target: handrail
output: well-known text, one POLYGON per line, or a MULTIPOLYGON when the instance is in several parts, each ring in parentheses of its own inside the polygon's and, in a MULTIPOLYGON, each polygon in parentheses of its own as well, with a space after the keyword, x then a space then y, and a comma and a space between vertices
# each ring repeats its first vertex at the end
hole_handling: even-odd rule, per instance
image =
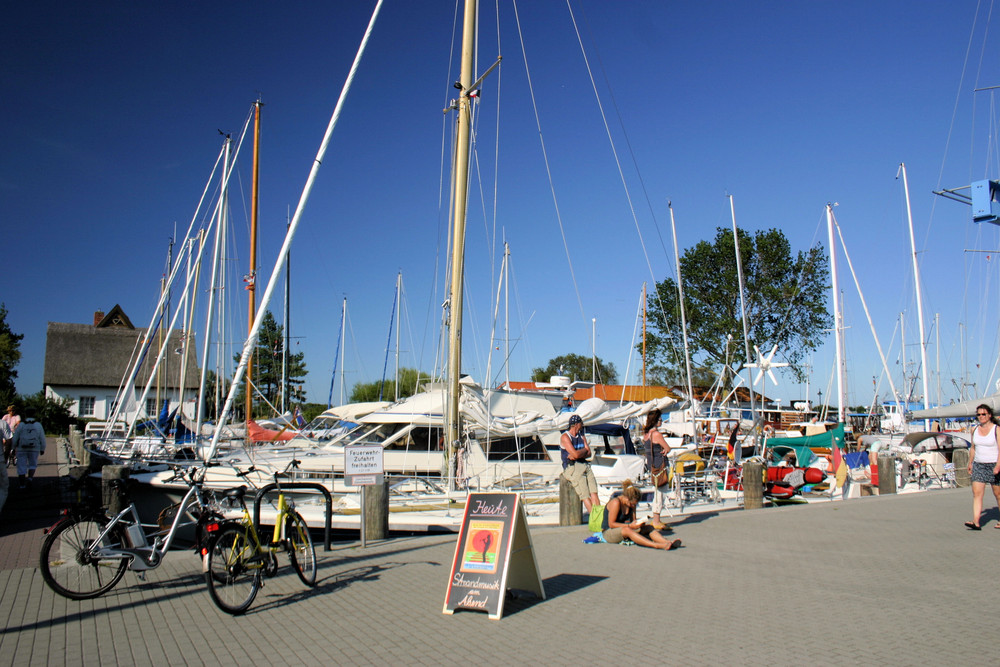
MULTIPOLYGON (((291 482, 281 484, 279 489, 310 489, 322 492, 325 498, 324 551, 331 551, 332 512, 332 498, 329 490, 321 484, 313 482, 291 482)), ((279 488, 278 484, 272 482, 259 489, 254 500, 253 523, 257 529, 260 525, 260 506, 265 495, 279 488)))

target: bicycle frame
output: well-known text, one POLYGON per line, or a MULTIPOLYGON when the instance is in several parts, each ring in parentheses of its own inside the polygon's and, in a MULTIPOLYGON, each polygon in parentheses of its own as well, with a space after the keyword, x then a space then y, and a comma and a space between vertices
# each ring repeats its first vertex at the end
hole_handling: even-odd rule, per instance
POLYGON ((197 520, 183 520, 184 515, 189 513, 189 507, 205 507, 202 485, 200 481, 189 480, 189 489, 179 504, 177 513, 165 536, 160 532, 147 536, 144 529, 160 525, 158 524, 141 524, 135 504, 131 503, 109 521, 105 528, 94 540, 93 553, 101 558, 112 559, 129 559, 128 570, 139 572, 154 569, 159 566, 172 545, 179 528, 195 525, 197 520), (144 544, 138 545, 134 543, 130 548, 117 549, 99 546, 118 524, 124 524, 130 540, 134 540, 135 530, 141 531, 144 544), (152 546, 148 541, 148 537, 155 537, 152 546), (131 521, 126 520, 131 513, 131 521))
POLYGON ((287 501, 283 492, 278 493, 277 513, 271 541, 265 545, 261 542, 258 530, 246 505, 245 501, 241 501, 243 514, 241 521, 248 528, 247 532, 252 538, 256 551, 274 551, 278 549, 284 538, 284 529, 285 519, 295 507, 287 501))

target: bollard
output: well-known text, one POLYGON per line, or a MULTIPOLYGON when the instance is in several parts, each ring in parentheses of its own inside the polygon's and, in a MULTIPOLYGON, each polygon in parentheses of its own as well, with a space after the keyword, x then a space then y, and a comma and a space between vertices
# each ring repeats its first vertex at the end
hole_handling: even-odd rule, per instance
POLYGON ((969 450, 964 448, 958 448, 953 450, 952 457, 952 462, 954 466, 955 481, 957 487, 967 487, 971 486, 971 476, 968 468, 969 464, 969 450))
POLYGON ((102 502, 104 507, 106 507, 111 515, 116 515, 125 507, 124 498, 124 492, 112 487, 113 480, 120 480, 127 483, 130 473, 129 467, 118 465, 107 465, 102 468, 102 502))
POLYGON ((560 503, 560 526, 578 525, 583 524, 583 515, 582 502, 571 483, 560 477, 559 493, 560 503))
POLYGON ((745 461, 742 467, 742 482, 744 497, 744 509, 759 509, 763 507, 763 479, 764 471, 763 466, 760 462, 754 461, 745 461))
POLYGON ((79 429, 74 426, 70 426, 68 438, 71 450, 74 456, 81 466, 90 466, 90 452, 84 448, 83 436, 79 429))
POLYGON ((388 538, 389 493, 388 480, 382 476, 379 482, 364 488, 364 501, 362 511, 364 515, 364 542, 371 540, 383 540, 388 538))
POLYGON ((877 467, 879 479, 878 488, 879 495, 895 494, 897 491, 897 477, 896 462, 894 457, 887 455, 880 455, 877 459, 877 467))

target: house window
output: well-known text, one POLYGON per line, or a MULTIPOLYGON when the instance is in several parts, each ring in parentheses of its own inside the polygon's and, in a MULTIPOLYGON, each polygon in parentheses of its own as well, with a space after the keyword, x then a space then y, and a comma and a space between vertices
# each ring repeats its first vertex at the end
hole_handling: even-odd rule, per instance
POLYGON ((81 396, 79 399, 79 417, 93 417, 95 409, 95 396, 81 396))
POLYGON ((117 403, 114 396, 107 395, 105 400, 106 412, 105 419, 110 419, 114 413, 117 406, 117 403))
POLYGON ((146 413, 147 417, 157 417, 157 412, 156 399, 147 397, 146 402, 146 413))

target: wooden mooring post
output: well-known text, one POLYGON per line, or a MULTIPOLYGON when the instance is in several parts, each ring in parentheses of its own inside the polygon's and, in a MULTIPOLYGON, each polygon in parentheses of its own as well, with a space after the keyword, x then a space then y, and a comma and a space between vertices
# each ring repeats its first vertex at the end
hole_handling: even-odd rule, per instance
POLYGON ((969 463, 969 450, 964 448, 955 448, 952 454, 952 462, 954 466, 955 481, 957 487, 967 487, 971 486, 971 476, 968 469, 969 463))
POLYGON ((571 483, 564 479, 560 478, 559 494, 560 502, 560 526, 579 525, 583 523, 583 513, 582 502, 571 483))
POLYGON ((376 484, 363 487, 362 520, 363 531, 362 536, 363 546, 370 540, 384 540, 388 538, 389 495, 388 481, 383 475, 376 484))
POLYGON ((763 479, 764 471, 762 463, 755 461, 745 461, 742 467, 742 482, 744 498, 744 509, 758 509, 763 508, 763 489, 764 491, 763 479))
POLYGON ((125 506, 124 501, 124 495, 121 489, 114 483, 118 482, 127 483, 130 477, 130 470, 127 466, 115 465, 107 465, 102 468, 102 501, 104 506, 112 516, 118 514, 125 506))
POLYGON ((896 461, 894 457, 886 455, 880 455, 877 459, 877 467, 879 479, 878 488, 879 496, 897 493, 897 480, 896 461))

